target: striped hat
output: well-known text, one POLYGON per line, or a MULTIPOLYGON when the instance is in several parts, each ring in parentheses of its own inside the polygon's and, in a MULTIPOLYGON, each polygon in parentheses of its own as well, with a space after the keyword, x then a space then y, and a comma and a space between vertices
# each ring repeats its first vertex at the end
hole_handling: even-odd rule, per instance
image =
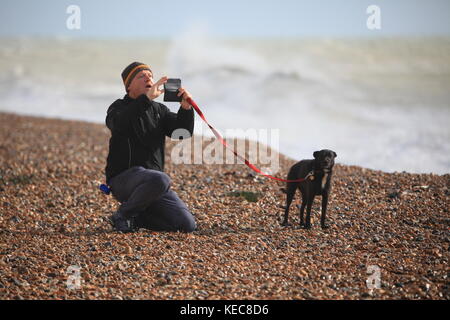
POLYGON ((133 79, 139 72, 143 70, 147 70, 151 71, 150 67, 148 65, 138 62, 133 62, 124 69, 121 75, 126 89, 128 89, 128 85, 129 86, 133 79))

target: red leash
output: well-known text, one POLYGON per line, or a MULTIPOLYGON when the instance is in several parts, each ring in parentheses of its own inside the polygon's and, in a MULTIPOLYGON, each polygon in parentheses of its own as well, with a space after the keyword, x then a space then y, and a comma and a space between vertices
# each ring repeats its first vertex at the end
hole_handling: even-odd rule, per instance
MULTIPOLYGON (((265 176, 272 179, 283 182, 300 182, 305 180, 314 173, 312 172, 308 173, 307 177, 294 180, 287 180, 275 177, 264 173, 258 168, 252 164, 245 158, 240 155, 229 146, 216 129, 209 124, 202 112, 196 103, 190 98, 188 97, 187 102, 192 105, 194 109, 197 113, 209 127, 219 141, 227 148, 232 151, 234 155, 244 161, 247 166, 256 172, 265 176)), ((312 175, 312 180, 314 177, 312 175)))

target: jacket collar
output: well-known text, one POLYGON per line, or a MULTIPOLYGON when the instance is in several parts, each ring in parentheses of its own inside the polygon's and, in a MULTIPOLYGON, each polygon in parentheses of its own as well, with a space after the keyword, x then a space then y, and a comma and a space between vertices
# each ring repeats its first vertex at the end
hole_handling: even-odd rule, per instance
POLYGON ((129 103, 135 100, 136 99, 131 98, 128 94, 128 92, 124 97, 123 99, 125 103, 129 103))

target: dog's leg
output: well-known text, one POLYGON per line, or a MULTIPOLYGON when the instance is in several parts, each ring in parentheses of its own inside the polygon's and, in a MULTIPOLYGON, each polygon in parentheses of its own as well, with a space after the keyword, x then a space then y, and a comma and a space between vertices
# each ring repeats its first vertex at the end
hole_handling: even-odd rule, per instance
POLYGON ((300 207, 299 210, 300 226, 303 227, 304 225, 304 210, 307 202, 307 198, 305 197, 303 193, 302 194, 302 202, 300 207))
POLYGON ((288 183, 287 186, 286 194, 287 194, 285 211, 284 220, 282 223, 283 226, 287 226, 289 225, 288 220, 289 209, 292 201, 295 194, 296 188, 296 184, 294 183, 288 183))
POLYGON ((328 200, 328 194, 326 191, 322 196, 322 206, 321 221, 321 225, 322 229, 325 229, 329 227, 325 224, 326 215, 328 200))
POLYGON ((311 192, 308 196, 307 198, 306 211, 306 216, 305 229, 310 229, 311 227, 311 209, 314 199, 315 195, 311 192))

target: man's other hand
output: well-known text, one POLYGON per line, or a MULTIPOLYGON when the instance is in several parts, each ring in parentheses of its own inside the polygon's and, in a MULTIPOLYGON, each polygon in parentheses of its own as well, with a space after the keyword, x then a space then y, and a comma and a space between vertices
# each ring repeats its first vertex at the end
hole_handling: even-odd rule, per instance
POLYGON ((187 99, 190 98, 192 99, 192 95, 186 90, 184 88, 180 88, 177 95, 178 97, 182 96, 181 106, 182 108, 187 110, 191 109, 191 105, 188 103, 187 99))

